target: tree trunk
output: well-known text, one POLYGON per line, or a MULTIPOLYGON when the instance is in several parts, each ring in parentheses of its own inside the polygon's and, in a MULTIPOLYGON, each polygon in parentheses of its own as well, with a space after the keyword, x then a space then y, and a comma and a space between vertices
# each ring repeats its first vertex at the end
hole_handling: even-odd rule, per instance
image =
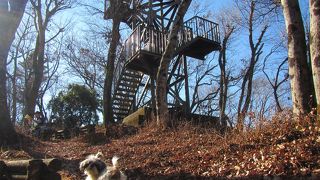
POLYGON ((28 114, 32 117, 34 114, 37 100, 40 87, 43 79, 44 69, 44 64, 45 38, 46 34, 45 33, 49 20, 56 12, 52 11, 51 10, 50 15, 47 11, 43 20, 43 12, 41 1, 35 2, 35 0, 32 0, 31 3, 35 12, 34 22, 38 30, 36 41, 35 48, 31 57, 32 66, 30 74, 28 79, 26 83, 24 98, 24 116, 28 114))
POLYGON ((268 26, 266 24, 262 29, 257 41, 258 42, 254 42, 254 14, 256 10, 255 1, 251 1, 249 19, 248 23, 249 37, 249 41, 251 53, 250 61, 246 71, 244 77, 241 88, 241 93, 238 106, 237 112, 238 116, 237 129, 241 131, 243 130, 245 121, 245 118, 251 103, 252 90, 253 78, 256 64, 259 60, 260 56, 262 53, 263 45, 262 41, 267 30, 268 26))
POLYGON ((113 119, 112 100, 112 96, 111 98, 112 92, 112 85, 114 68, 114 64, 116 57, 116 51, 118 43, 119 43, 120 35, 119 31, 120 21, 119 19, 114 18, 113 20, 112 33, 112 38, 109 49, 108 56, 108 60, 106 70, 106 74, 104 87, 103 94, 103 100, 104 118, 104 122, 106 129, 110 123, 114 121, 113 119))
POLYGON ((105 14, 105 19, 112 19, 113 23, 111 40, 108 53, 108 60, 106 69, 106 73, 103 94, 103 113, 104 111, 103 119, 106 130, 106 135, 108 132, 108 125, 112 122, 114 122, 113 116, 112 101, 112 88, 114 68, 114 62, 115 64, 117 45, 119 44, 120 34, 119 30, 121 21, 123 21, 128 18, 129 14, 130 14, 128 5, 130 0, 125 0, 121 1, 115 0, 110 0, 110 5, 106 11, 105 14))
POLYGON ((220 84, 219 97, 219 115, 222 132, 224 132, 226 127, 227 127, 227 117, 225 113, 226 107, 227 98, 229 78, 226 71, 226 66, 227 62, 226 55, 227 44, 229 39, 231 35, 235 29, 234 27, 230 27, 232 28, 228 28, 227 32, 226 32, 222 42, 222 46, 220 50, 219 57, 218 59, 219 63, 220 73, 221 71, 219 86, 220 84))
POLYGON ((283 84, 286 80, 287 82, 288 76, 286 75, 284 79, 279 82, 279 75, 282 67, 288 60, 288 58, 285 58, 279 66, 278 65, 276 76, 274 86, 271 82, 271 84, 273 88, 273 93, 275 100, 277 108, 277 112, 279 112, 283 111, 281 106, 280 104, 278 92, 278 89, 282 83, 283 84))
POLYGON ((309 97, 313 94, 312 91, 312 81, 310 72, 308 67, 307 60, 307 49, 306 44, 305 33, 302 19, 298 0, 280 0, 283 8, 283 13, 285 18, 286 28, 288 35, 288 54, 289 70, 289 74, 291 86, 292 99, 293 105, 293 113, 296 115, 300 115, 307 114, 311 108, 309 102, 311 98, 309 97))
POLYGON ((12 81, 12 90, 13 88, 12 93, 12 118, 11 118, 13 126, 16 122, 17 116, 17 84, 16 86, 17 78, 17 65, 18 67, 17 60, 17 56, 15 56, 14 59, 14 65, 12 81))
POLYGON ((320 28, 320 1, 316 0, 311 0, 309 1, 310 11, 310 49, 312 69, 313 79, 316 97, 317 105, 317 114, 318 120, 320 119, 319 114, 320 116, 320 28))
POLYGON ((20 41, 21 43, 20 39, 19 41, 15 49, 15 50, 14 54, 12 58, 13 58, 13 74, 11 78, 12 84, 11 89, 12 87, 12 102, 11 106, 8 107, 11 108, 12 113, 11 117, 11 121, 14 126, 16 124, 17 116, 17 92, 18 94, 17 86, 18 68, 18 51, 20 47, 20 41))
POLYGON ((0 2, 0 15, 1 13, 0 20, 0 60, 0 108, 2 112, 0 114, 0 146, 9 143, 14 143, 16 140, 16 134, 12 124, 10 120, 10 115, 8 106, 7 102, 6 75, 7 70, 6 67, 7 59, 10 47, 14 39, 15 33, 19 25, 24 12, 27 0, 14 1, 10 1, 10 9, 7 0, 3 1, 0 2))
POLYGON ((282 112, 282 108, 280 104, 278 95, 277 90, 277 88, 274 88, 273 90, 273 94, 275 99, 277 112, 282 112))
POLYGON ((157 120, 157 124, 160 128, 165 129, 168 127, 170 121, 169 121, 167 101, 167 85, 168 67, 173 55, 176 45, 177 47, 178 36, 177 36, 181 26, 183 23, 183 19, 191 3, 191 0, 183 0, 180 5, 177 12, 172 28, 170 32, 169 39, 166 49, 162 56, 157 74, 156 83, 157 83, 156 88, 156 98, 157 120))
MULTIPOLYGON (((25 90, 24 105, 24 115, 28 114, 32 116, 34 114, 39 93, 41 85, 43 81, 44 74, 45 60, 46 31, 53 16, 59 12, 68 8, 71 8, 71 2, 64 0, 49 0, 45 2, 38 0, 30 0, 32 5, 32 9, 34 14, 33 19, 34 17, 34 24, 37 30, 37 34, 35 48, 32 54, 31 59, 32 65, 29 76, 27 73, 27 75, 31 78, 27 78, 25 90)), ((55 38, 56 36, 52 37, 55 38)))
POLYGON ((45 29, 46 27, 42 25, 42 22, 38 22, 38 29, 39 29, 36 42, 36 46, 32 56, 32 71, 31 78, 28 80, 26 89, 25 90, 25 100, 24 115, 30 114, 32 117, 35 111, 36 104, 39 91, 43 79, 44 69, 44 61, 45 41, 45 29))

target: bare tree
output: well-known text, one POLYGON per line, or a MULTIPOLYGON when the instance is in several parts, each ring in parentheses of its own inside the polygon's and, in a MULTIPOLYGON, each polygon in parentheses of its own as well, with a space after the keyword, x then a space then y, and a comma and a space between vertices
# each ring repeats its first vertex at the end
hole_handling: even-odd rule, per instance
POLYGON ((302 115, 308 113, 310 110, 310 97, 313 93, 313 87, 312 80, 310 72, 307 61, 307 49, 306 44, 305 33, 298 0, 280 0, 283 8, 283 13, 285 18, 287 34, 288 34, 288 51, 289 73, 293 105, 293 113, 296 115, 302 115))
POLYGON ((258 123, 270 117, 271 109, 273 107, 272 98, 272 89, 269 88, 267 78, 266 80, 263 75, 258 77, 254 79, 252 97, 248 114, 249 121, 249 125, 253 120, 258 123))
POLYGON ((43 82, 39 90, 37 101, 36 103, 39 108, 40 112, 43 114, 45 119, 48 119, 46 111, 45 104, 44 106, 45 101, 44 97, 47 91, 51 88, 60 80, 59 78, 62 73, 63 75, 63 72, 58 72, 58 69, 60 65, 62 57, 61 56, 64 39, 64 35, 63 34, 60 38, 50 45, 47 44, 47 48, 45 55, 45 61, 43 78, 43 82))
POLYGON ((311 0, 309 1, 310 11, 310 50, 313 78, 314 85, 317 103, 317 109, 318 119, 320 119, 319 117, 320 113, 320 28, 319 30, 320 24, 320 2, 315 0, 311 0))
POLYGON ((32 69, 28 77, 26 84, 25 93, 24 98, 25 96, 25 102, 24 100, 25 105, 24 114, 28 114, 32 115, 34 113, 39 92, 44 76, 45 62, 46 64, 45 55, 45 48, 47 43, 57 37, 60 33, 64 31, 64 28, 60 28, 57 33, 50 38, 46 39, 46 31, 53 17, 60 12, 71 7, 73 0, 49 0, 45 1, 39 0, 30 0, 32 6, 34 22, 37 33, 36 41, 34 50, 31 57, 32 69))
POLYGON ((65 58, 67 62, 69 67, 69 73, 75 76, 80 78, 84 83, 84 84, 92 90, 96 90, 98 92, 102 92, 103 88, 104 74, 104 68, 106 65, 106 61, 104 55, 103 57, 104 50, 107 47, 95 40, 93 41, 85 37, 84 36, 84 41, 78 40, 77 41, 75 37, 71 37, 67 42, 67 46, 63 54, 64 60, 65 58))
POLYGON ((198 1, 193 1, 190 7, 190 14, 192 14, 192 16, 199 16, 207 19, 208 17, 212 16, 212 11, 210 9, 211 5, 215 5, 210 2, 198 1))
POLYGON ((214 75, 214 71, 217 66, 218 65, 214 65, 213 66, 212 61, 216 60, 213 57, 208 63, 204 64, 197 65, 197 66, 193 68, 193 71, 189 73, 189 76, 192 76, 195 82, 191 86, 193 90, 192 91, 190 108, 192 113, 199 112, 203 112, 207 114, 207 115, 211 114, 212 116, 213 110, 217 109, 213 107, 212 107, 214 100, 215 97, 217 97, 220 88, 214 87, 214 82, 218 77, 214 75), (207 108, 203 109, 200 108, 204 106, 207 108))
POLYGON ((156 90, 156 106, 157 114, 156 112, 157 119, 157 123, 160 128, 165 129, 169 126, 170 121, 168 117, 167 93, 167 85, 168 67, 173 55, 178 39, 177 35, 180 28, 183 23, 183 19, 191 3, 191 0, 183 0, 180 4, 169 35, 168 43, 162 56, 160 61, 160 65, 157 73, 156 82, 157 83, 156 90))
POLYGON ((239 28, 236 22, 238 21, 238 17, 237 12, 235 9, 225 9, 219 13, 218 16, 218 21, 220 26, 220 30, 223 38, 222 39, 221 50, 220 48, 218 60, 220 72, 219 87, 219 113, 220 123, 222 127, 222 132, 224 131, 227 125, 227 121, 228 117, 227 118, 226 112, 228 93, 229 84, 232 79, 231 76, 231 71, 227 69, 226 70, 228 62, 227 54, 227 50, 231 40, 232 40, 232 37, 239 28), (229 13, 232 12, 234 13, 229 13))
POLYGON ((7 71, 6 67, 7 63, 7 59, 10 47, 14 39, 16 31, 20 23, 22 17, 24 13, 25 7, 27 3, 27 0, 4 0, 0 2, 0 12, 1 10, 0 22, 1 26, 0 27, 0 72, 0 108, 3 110, 0 114, 0 144, 13 143, 15 142, 16 138, 14 129, 10 120, 10 114, 7 102, 6 75, 7 71))
POLYGON ((107 130, 110 123, 115 121, 113 120, 112 101, 112 88, 114 69, 115 60, 116 60, 117 47, 119 43, 120 35, 120 24, 122 20, 127 18, 128 14, 127 14, 129 7, 126 5, 129 4, 129 0, 122 1, 114 0, 110 0, 110 5, 105 15, 106 20, 107 19, 111 19, 112 21, 112 27, 111 36, 109 41, 110 43, 107 60, 106 72, 104 84, 103 95, 103 111, 104 113, 103 118, 106 129, 106 133, 108 132, 107 130))
MULTIPOLYGON (((9 102, 13 102, 10 104, 12 124, 15 124, 18 117, 17 118, 18 110, 18 104, 22 105, 21 102, 22 102, 21 98, 22 96, 21 92, 22 92, 23 87, 19 81, 21 82, 23 77, 23 73, 21 73, 21 69, 19 63, 20 63, 19 59, 23 59, 23 56, 29 51, 30 45, 29 35, 31 34, 32 28, 31 18, 27 18, 25 21, 23 20, 20 25, 16 33, 16 37, 15 40, 12 45, 10 52, 8 66, 8 80, 10 84, 11 82, 11 88, 10 86, 8 91, 9 95, 9 102), (9 71, 11 70, 12 72, 9 71)), ((23 114, 20 111, 19 114, 23 114)))
POLYGON ((265 71, 266 63, 266 62, 268 58, 272 53, 271 51, 264 59, 263 66, 262 70, 266 77, 273 90, 273 94, 276 105, 277 112, 281 112, 283 109, 280 104, 280 102, 279 97, 281 96, 278 91, 281 85, 282 85, 287 81, 289 77, 287 73, 287 68, 284 68, 284 67, 288 61, 288 58, 285 58, 276 69, 275 77, 273 78, 271 78, 269 74, 265 71), (281 80, 281 77, 280 76, 282 71, 285 71, 285 75, 281 80))
POLYGON ((249 18, 247 21, 247 26, 249 33, 249 38, 250 51, 251 53, 249 62, 243 73, 243 77, 240 96, 237 111, 238 116, 237 129, 242 130, 244 125, 244 121, 250 105, 252 92, 253 77, 254 75, 255 67, 260 58, 264 46, 263 39, 268 27, 267 25, 263 25, 260 33, 256 42, 254 42, 254 28, 255 24, 257 21, 257 17, 255 17, 256 7, 256 2, 251 0, 246 2, 250 3, 249 4, 249 18))

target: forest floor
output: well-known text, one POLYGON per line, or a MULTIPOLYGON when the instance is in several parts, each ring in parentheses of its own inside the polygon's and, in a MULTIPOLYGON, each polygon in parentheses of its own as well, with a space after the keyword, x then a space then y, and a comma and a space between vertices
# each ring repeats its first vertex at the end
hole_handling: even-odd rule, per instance
POLYGON ((239 133, 232 131, 223 136, 212 128, 196 126, 184 123, 171 130, 160 131, 150 125, 140 129, 134 134, 128 133, 125 127, 113 126, 111 132, 115 136, 106 138, 103 128, 98 128, 96 134, 90 137, 85 136, 64 140, 41 141, 26 135, 22 135, 21 142, 17 148, 1 149, 0 154, 0 159, 4 160, 54 157, 63 160, 63 169, 59 172, 64 179, 71 180, 84 179, 84 175, 79 169, 79 162, 85 159, 90 154, 94 154, 100 151, 104 154, 104 159, 109 165, 114 155, 120 156, 121 169, 132 179, 223 179, 227 178, 236 179, 285 179, 289 178, 314 179, 320 179, 320 123, 310 123, 313 118, 307 117, 294 122, 288 115, 284 114, 276 117, 269 121, 259 122, 255 128, 239 133))

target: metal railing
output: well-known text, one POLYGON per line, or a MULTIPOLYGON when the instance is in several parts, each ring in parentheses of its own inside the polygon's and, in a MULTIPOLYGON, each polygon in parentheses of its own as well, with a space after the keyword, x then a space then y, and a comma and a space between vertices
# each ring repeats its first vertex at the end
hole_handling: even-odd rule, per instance
POLYGON ((189 28, 192 30, 193 36, 194 37, 201 37, 215 42, 220 43, 220 39, 219 26, 218 24, 203 18, 198 16, 195 16, 188 20, 184 23, 184 26, 189 28))
POLYGON ((129 37, 126 41, 124 47, 126 59, 128 60, 135 55, 138 51, 143 50, 152 53, 160 55, 164 52, 167 42, 167 34, 164 33, 155 29, 150 28, 146 27, 138 26, 129 37))
MULTIPOLYGON (((118 85, 121 74, 126 70, 124 67, 127 61, 129 61, 136 55, 141 51, 143 51, 157 55, 161 56, 164 52, 168 41, 169 34, 160 31, 150 27, 145 27, 141 25, 136 27, 125 42, 120 55, 116 64, 114 72, 114 91, 118 85)), ((180 30, 178 34, 178 43, 176 48, 177 54, 188 43, 195 39, 195 38, 200 37, 220 44, 219 28, 218 24, 197 16, 195 16, 185 22, 183 27, 180 30)))
POLYGON ((124 53, 124 48, 123 46, 120 52, 120 56, 117 59, 115 63, 114 73, 113 80, 114 84, 113 82, 113 88, 112 92, 114 92, 116 89, 118 85, 119 81, 121 75, 124 70, 125 63, 127 60, 124 53))
MULTIPOLYGON (((143 50, 147 52, 155 54, 160 55, 164 52, 167 44, 168 38, 168 34, 152 28, 148 27, 138 26, 129 37, 126 41, 124 46, 125 56, 126 60, 130 60, 138 51, 143 50)), ((220 37, 219 28, 218 24, 203 18, 196 16, 185 22, 183 28, 179 31, 178 38, 178 42, 177 49, 181 47, 191 41, 197 37, 201 37, 215 42, 220 43, 220 37)))
POLYGON ((188 26, 183 26, 178 33, 178 39, 177 50, 180 46, 181 47, 187 43, 193 40, 194 36, 191 28, 187 27, 188 26))

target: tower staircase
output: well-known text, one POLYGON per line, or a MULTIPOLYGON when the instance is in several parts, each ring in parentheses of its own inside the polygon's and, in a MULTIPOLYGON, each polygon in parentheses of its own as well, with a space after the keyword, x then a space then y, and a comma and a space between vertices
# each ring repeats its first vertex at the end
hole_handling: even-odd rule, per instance
POLYGON ((121 72, 117 82, 118 82, 115 88, 113 96, 113 116, 115 121, 117 122, 121 122, 121 120, 129 114, 131 108, 135 101, 135 96, 139 87, 141 81, 144 74, 138 71, 128 69, 126 66, 123 66, 122 72, 121 72))
MULTIPOLYGON (((167 34, 155 29, 146 27, 137 27, 126 41, 122 51, 122 55, 117 65, 115 77, 116 86, 114 87, 113 102, 113 117, 116 122, 121 122, 131 111, 136 99, 136 95, 140 86, 143 75, 146 74, 154 76, 167 43, 167 34)), ((206 55, 215 50, 220 49, 220 41, 218 24, 196 16, 185 22, 178 35, 178 46, 174 55, 178 55, 179 54, 195 58, 204 60, 206 55)))

